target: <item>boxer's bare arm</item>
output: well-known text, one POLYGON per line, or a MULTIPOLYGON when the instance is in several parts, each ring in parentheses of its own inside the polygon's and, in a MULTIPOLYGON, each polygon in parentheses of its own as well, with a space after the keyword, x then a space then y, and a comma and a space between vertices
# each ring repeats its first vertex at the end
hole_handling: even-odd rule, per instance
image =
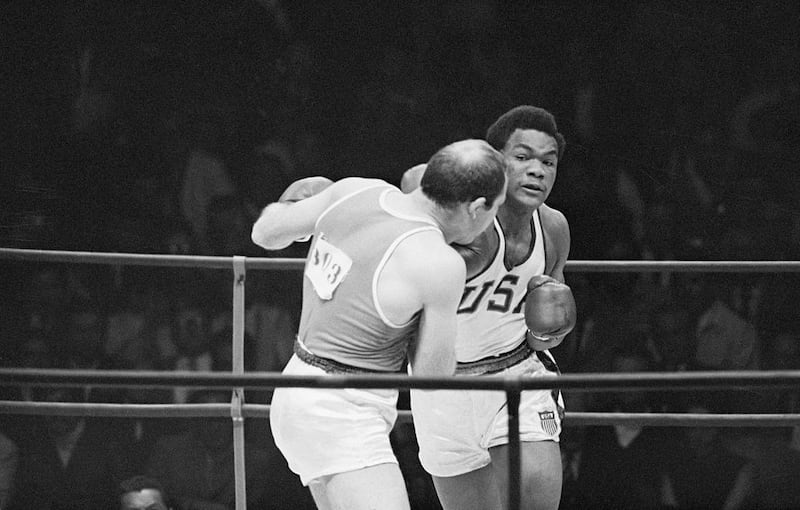
POLYGON ((254 243, 268 250, 276 250, 284 248, 296 241, 312 235, 317 219, 336 199, 351 190, 363 186, 364 179, 350 178, 331 184, 322 181, 303 179, 289 186, 282 196, 280 201, 270 204, 263 210, 253 226, 250 237, 254 243))
POLYGON ((451 248, 445 244, 437 232, 419 234, 412 239, 403 242, 393 269, 401 271, 402 276, 403 296, 407 303, 413 303, 415 310, 420 312, 419 328, 411 354, 410 362, 413 375, 441 376, 453 374, 455 369, 455 344, 457 329, 456 314, 465 283, 466 271, 463 259, 451 248))
POLYGON ((466 271, 463 261, 456 253, 448 248, 443 248, 436 261, 426 260, 425 271, 418 274, 421 285, 425 285, 424 299, 417 340, 413 359, 411 360, 413 373, 417 375, 450 375, 454 373, 456 365, 455 344, 457 332, 457 310, 464 288, 466 271))
POLYGON ((561 212, 546 205, 542 205, 540 209, 542 225, 546 238, 550 241, 552 253, 555 259, 555 263, 548 275, 562 282, 565 282, 564 270, 570 249, 571 241, 569 226, 566 218, 561 212))

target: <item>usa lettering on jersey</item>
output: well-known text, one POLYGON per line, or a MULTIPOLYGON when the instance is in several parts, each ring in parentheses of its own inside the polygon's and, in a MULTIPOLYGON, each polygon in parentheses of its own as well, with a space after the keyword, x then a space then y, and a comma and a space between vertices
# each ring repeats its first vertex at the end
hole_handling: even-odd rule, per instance
POLYGON ((506 274, 499 281, 491 280, 486 281, 479 285, 466 285, 457 313, 462 314, 470 314, 484 308, 489 311, 505 313, 510 310, 514 313, 521 313, 527 293, 527 285, 523 293, 516 287, 519 282, 519 276, 514 274, 506 274))

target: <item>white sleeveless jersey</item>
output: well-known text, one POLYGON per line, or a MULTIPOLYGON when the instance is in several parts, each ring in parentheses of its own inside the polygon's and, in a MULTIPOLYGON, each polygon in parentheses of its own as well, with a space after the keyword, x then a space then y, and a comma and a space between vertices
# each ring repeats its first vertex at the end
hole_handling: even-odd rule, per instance
POLYGON ((497 218, 494 222, 495 229, 499 236, 499 246, 489 266, 479 274, 467 280, 458 311, 458 335, 456 347, 457 361, 468 362, 504 353, 519 345, 527 330, 524 317, 524 304, 528 281, 534 276, 543 275, 545 267, 545 252, 544 239, 538 209, 533 215, 534 234, 533 245, 529 255, 521 264, 512 268, 507 268, 504 263, 506 247, 505 237, 497 218))

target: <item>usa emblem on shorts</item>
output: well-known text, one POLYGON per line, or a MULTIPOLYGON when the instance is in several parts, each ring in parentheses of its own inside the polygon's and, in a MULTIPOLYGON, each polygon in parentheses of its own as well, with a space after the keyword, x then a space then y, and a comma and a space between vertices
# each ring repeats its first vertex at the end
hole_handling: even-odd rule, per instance
POLYGON ((558 431, 558 426, 555 417, 555 413, 551 411, 546 411, 542 412, 538 412, 542 428, 545 432, 551 435, 556 435, 558 431))

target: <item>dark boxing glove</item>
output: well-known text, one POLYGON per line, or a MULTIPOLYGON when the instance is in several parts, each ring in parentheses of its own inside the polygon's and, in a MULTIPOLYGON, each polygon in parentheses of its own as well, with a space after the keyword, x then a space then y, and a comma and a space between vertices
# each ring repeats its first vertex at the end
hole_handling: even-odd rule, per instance
POLYGON ((543 342, 552 341, 569 333, 574 327, 576 323, 576 304, 571 290, 569 286, 547 275, 540 275, 532 278, 528 283, 528 293, 526 297, 524 314, 527 326, 533 339, 543 342))

